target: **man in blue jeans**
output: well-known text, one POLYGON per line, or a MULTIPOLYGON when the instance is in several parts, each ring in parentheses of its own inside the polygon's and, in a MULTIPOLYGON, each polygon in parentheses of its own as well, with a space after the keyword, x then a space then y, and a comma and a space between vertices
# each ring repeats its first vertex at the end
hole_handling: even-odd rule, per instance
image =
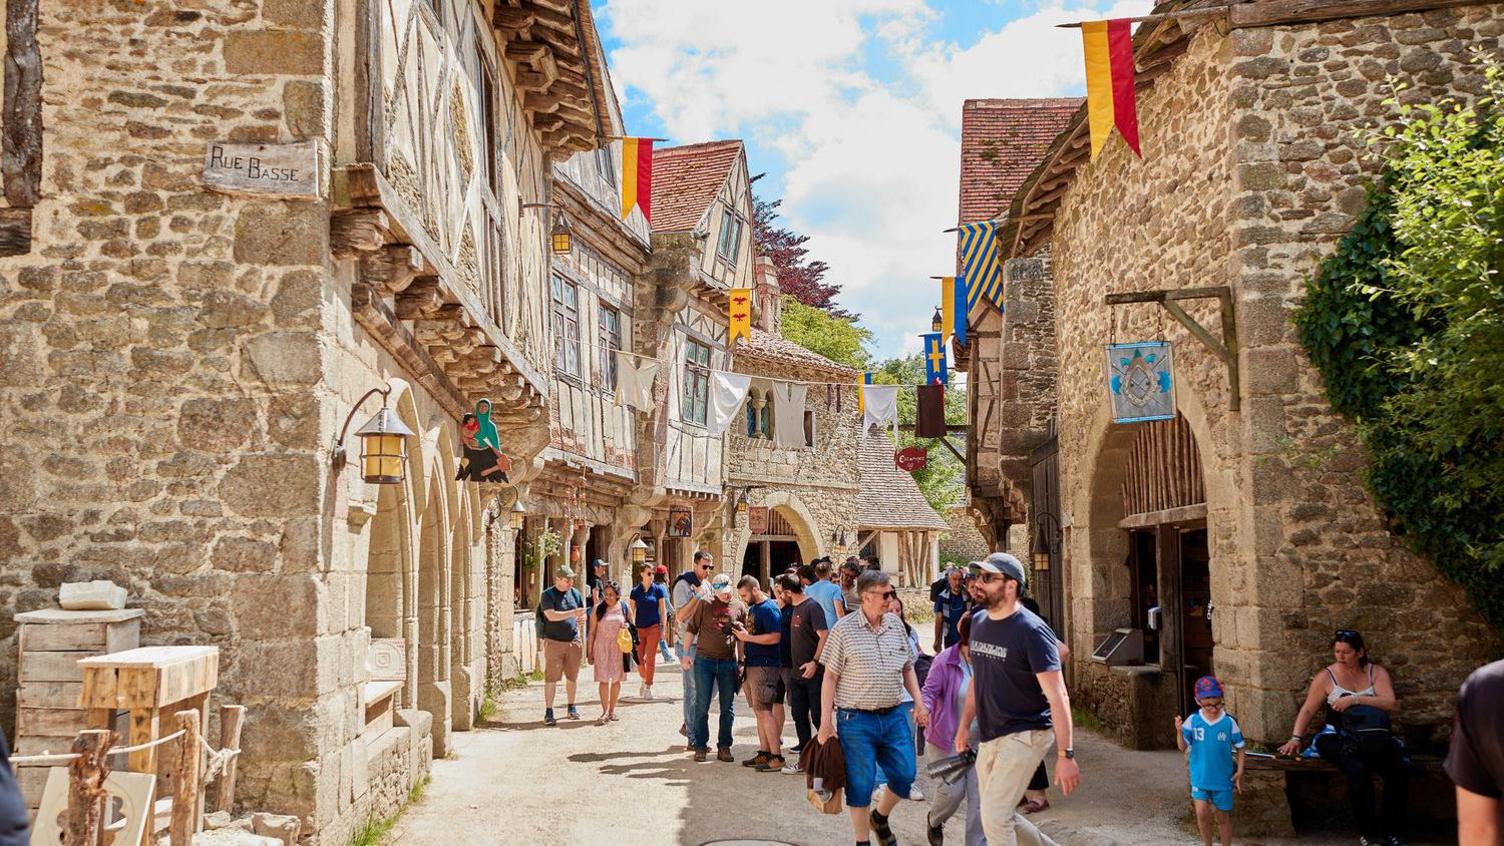
POLYGON ((718 693, 720 703, 717 759, 726 763, 734 760, 731 752, 737 672, 740 643, 735 634, 736 629, 745 629, 747 607, 734 597, 730 575, 719 574, 711 582, 711 600, 698 602, 695 612, 688 622, 687 631, 695 639, 695 655, 682 661, 685 670, 692 670, 695 678, 695 702, 688 733, 696 763, 708 760, 709 727, 708 718, 712 693, 718 693))
MULTIPOLYGON (((674 582, 670 594, 670 604, 674 610, 676 643, 679 660, 684 669, 682 676, 683 685, 681 734, 688 738, 688 728, 693 722, 696 694, 695 678, 693 670, 695 651, 693 637, 686 627, 701 605, 709 599, 709 579, 714 562, 710 553, 700 550, 695 552, 691 569, 680 575, 674 582)), ((693 751, 694 747, 691 743, 688 750, 693 751)))
POLYGON ((888 819, 900 799, 909 797, 916 773, 915 744, 904 710, 899 707, 904 689, 913 697, 915 722, 924 728, 929 721, 913 666, 906 629, 897 615, 885 611, 895 593, 885 572, 867 569, 859 574, 853 589, 858 607, 831 627, 820 661, 826 669, 821 698, 820 744, 838 737, 846 764, 846 797, 856 844, 867 844, 874 833, 880 846, 897 844, 888 819), (887 786, 877 806, 869 809, 879 766, 887 778, 887 786))

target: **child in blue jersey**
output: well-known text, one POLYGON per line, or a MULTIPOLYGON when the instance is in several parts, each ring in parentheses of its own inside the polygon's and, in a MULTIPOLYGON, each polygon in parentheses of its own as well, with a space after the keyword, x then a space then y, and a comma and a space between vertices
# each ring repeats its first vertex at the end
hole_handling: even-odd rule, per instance
POLYGON ((1234 805, 1234 792, 1240 792, 1245 760, 1244 739, 1234 718, 1223 709, 1223 691, 1219 681, 1210 675, 1196 680, 1193 697, 1201 708, 1187 719, 1175 718, 1178 747, 1187 754, 1192 797, 1199 829, 1205 846, 1212 846, 1212 817, 1214 812, 1222 846, 1231 845, 1231 815, 1234 805))

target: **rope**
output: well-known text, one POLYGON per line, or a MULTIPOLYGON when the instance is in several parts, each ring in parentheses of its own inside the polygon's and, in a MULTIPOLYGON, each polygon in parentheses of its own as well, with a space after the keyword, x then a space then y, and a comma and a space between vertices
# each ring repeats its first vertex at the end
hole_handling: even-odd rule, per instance
MULTIPOLYGON (((45 752, 35 755, 10 757, 12 766, 54 764, 70 762, 83 756, 76 753, 52 753, 45 752)), ((207 750, 210 757, 210 771, 222 771, 225 764, 232 758, 240 754, 241 749, 227 749, 215 750, 208 740, 200 733, 196 735, 200 744, 207 750)), ((181 729, 173 733, 153 740, 130 746, 112 747, 108 750, 107 755, 128 754, 152 748, 178 739, 186 735, 186 730, 181 729)))

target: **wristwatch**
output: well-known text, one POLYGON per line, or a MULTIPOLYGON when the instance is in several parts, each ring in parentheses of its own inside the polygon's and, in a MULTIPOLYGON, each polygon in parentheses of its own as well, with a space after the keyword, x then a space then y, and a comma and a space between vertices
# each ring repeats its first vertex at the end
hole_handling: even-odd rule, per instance
POLYGON ((1074 760, 1076 756, 1073 747, 1069 747, 1058 751, 1058 757, 1066 759, 1074 760))

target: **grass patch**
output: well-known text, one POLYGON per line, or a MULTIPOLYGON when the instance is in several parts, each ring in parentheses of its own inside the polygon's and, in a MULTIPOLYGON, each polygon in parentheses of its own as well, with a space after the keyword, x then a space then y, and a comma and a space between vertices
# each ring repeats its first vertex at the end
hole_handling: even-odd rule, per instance
POLYGON ((479 711, 479 717, 482 722, 490 722, 499 710, 498 706, 494 699, 488 695, 482 701, 479 711))
POLYGON ((1105 727, 1103 722, 1093 711, 1078 705, 1071 705, 1073 726, 1101 734, 1105 727))
POLYGON ((410 788, 405 802, 388 817, 369 816, 365 823, 352 834, 347 846, 384 846, 396 823, 406 808, 422 799, 431 777, 426 774, 410 788))

